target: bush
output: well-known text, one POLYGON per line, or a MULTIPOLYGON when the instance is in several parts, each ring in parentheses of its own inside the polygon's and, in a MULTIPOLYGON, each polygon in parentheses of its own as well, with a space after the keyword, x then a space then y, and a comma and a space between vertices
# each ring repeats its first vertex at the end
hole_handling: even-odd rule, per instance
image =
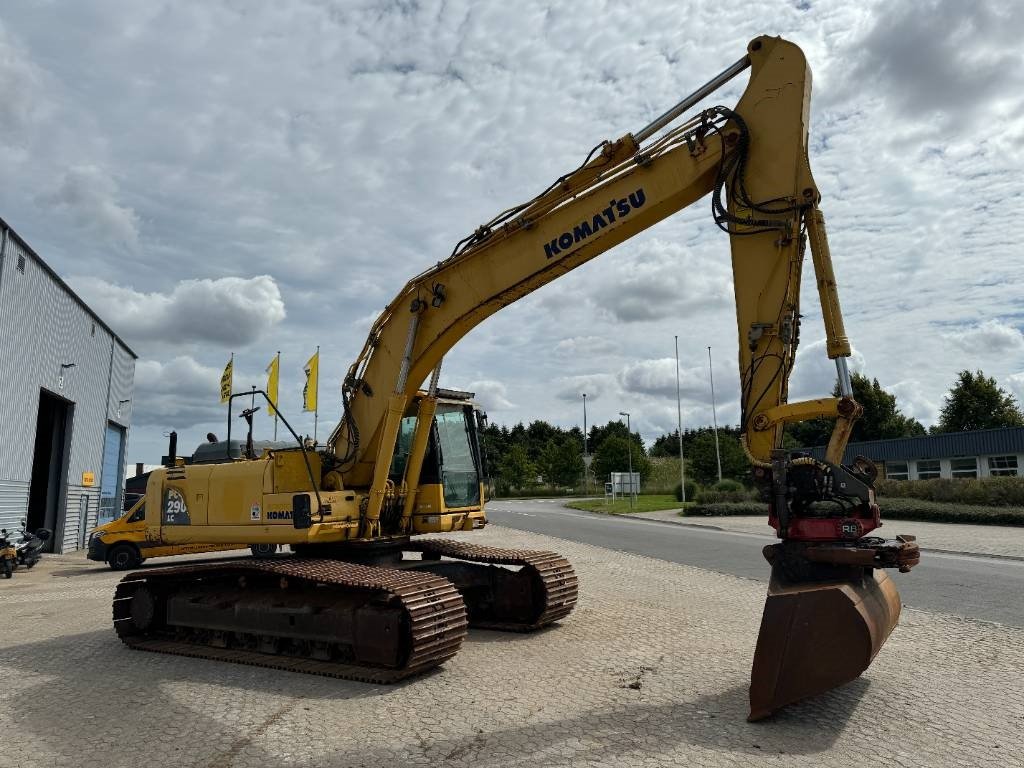
POLYGON ((954 504, 907 498, 889 498, 879 502, 883 519, 917 521, 991 524, 1024 526, 1024 507, 1002 506, 976 506, 961 504, 954 504))
POLYGON ((740 486, 740 490, 726 490, 706 489, 698 492, 694 500, 699 504, 742 503, 759 500, 757 492, 740 486))
POLYGON ((682 515, 688 516, 762 516, 767 519, 768 507, 766 503, 753 501, 710 503, 702 503, 698 501, 697 505, 683 509, 682 515))
MULTIPOLYGON (((1000 506, 1002 507, 964 505, 903 498, 890 498, 880 503, 883 521, 892 520, 985 524, 1024 526, 1024 507, 1000 506)), ((684 516, 729 516, 750 515, 767 516, 767 503, 750 501, 741 503, 700 503, 683 511, 684 516)), ((890 529, 885 529, 887 536, 890 529)))
MULTIPOLYGON (((583 488, 556 488, 541 486, 538 487, 518 489, 496 488, 494 492, 487 494, 487 499, 541 498, 548 497, 571 497, 583 495, 583 488)), ((591 495, 600 494, 602 489, 595 489, 594 484, 591 484, 591 495)))
MULTIPOLYGON (((698 494, 699 493, 697 484, 693 481, 687 479, 686 484, 686 501, 694 501, 698 494)), ((682 484, 677 483, 674 490, 674 498, 678 501, 683 502, 682 489, 682 484)))
POLYGON ((716 491, 727 492, 737 492, 745 490, 743 484, 733 479, 725 478, 713 485, 712 489, 716 491))
POLYGON ((906 481, 880 480, 876 482, 876 492, 879 497, 888 498, 909 498, 937 502, 997 506, 1024 506, 1024 477, 989 477, 977 479, 941 479, 906 481))

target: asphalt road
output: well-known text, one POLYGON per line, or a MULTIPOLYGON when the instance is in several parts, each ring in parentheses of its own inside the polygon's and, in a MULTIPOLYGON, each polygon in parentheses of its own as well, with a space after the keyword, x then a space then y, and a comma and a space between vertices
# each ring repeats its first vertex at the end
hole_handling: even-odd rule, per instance
MULTIPOLYGON (((486 506, 489 520, 499 525, 537 533, 767 582, 770 569, 761 554, 762 547, 773 540, 769 537, 589 513, 563 507, 558 503, 539 501, 493 501, 486 506)), ((931 552, 923 552, 921 564, 908 574, 892 573, 905 606, 1010 625, 1024 628, 1024 561, 931 552)))

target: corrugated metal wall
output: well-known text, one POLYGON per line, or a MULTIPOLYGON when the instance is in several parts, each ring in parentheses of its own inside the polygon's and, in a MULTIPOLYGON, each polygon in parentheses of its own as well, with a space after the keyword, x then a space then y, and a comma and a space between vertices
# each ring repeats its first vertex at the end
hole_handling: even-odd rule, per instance
POLYGON ((24 518, 28 500, 29 486, 28 481, 17 481, 0 479, 0 528, 6 528, 10 531, 20 530, 20 521, 24 518))
POLYGON ((40 389, 44 389, 72 403, 71 422, 67 437, 68 454, 65 501, 57 515, 64 513, 64 523, 55 533, 56 541, 65 543, 64 551, 78 548, 80 495, 87 493, 93 522, 97 508, 104 439, 108 419, 128 429, 132 403, 121 403, 121 416, 117 415, 119 401, 131 399, 135 357, 101 322, 97 320, 15 234, 11 231, 0 266, 0 514, 4 514, 4 503, 16 504, 15 491, 2 488, 23 488, 17 520, 24 515, 31 475, 40 389), (83 472, 95 473, 96 488, 81 487, 83 472), (19 257, 24 259, 24 272, 18 269, 19 257), (61 383, 62 365, 73 363, 75 367, 64 369, 61 383))
POLYGON ((60 534, 55 534, 62 543, 61 551, 66 552, 75 550, 84 546, 84 540, 88 531, 95 527, 98 513, 100 493, 97 487, 90 488, 77 485, 69 485, 66 494, 66 512, 63 530, 60 534), (84 509, 86 513, 86 523, 82 526, 80 511, 84 509))

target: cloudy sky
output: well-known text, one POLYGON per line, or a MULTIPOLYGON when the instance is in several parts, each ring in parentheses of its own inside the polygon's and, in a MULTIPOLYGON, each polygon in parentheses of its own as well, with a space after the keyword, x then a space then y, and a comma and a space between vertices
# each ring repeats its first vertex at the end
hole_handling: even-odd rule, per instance
MULTIPOLYGON (((811 161, 821 191, 856 368, 897 394, 903 411, 931 424, 958 369, 978 367, 1024 397, 1024 262, 1020 224, 1024 217, 1024 6, 1019 2, 680 1, 539 3, 456 0, 209 0, 193 2, 7 0, 0 12, 0 213, 139 354, 128 460, 156 462, 173 427, 189 447, 226 420, 217 395, 219 372, 234 351, 238 386, 263 382, 263 369, 282 350, 282 409, 304 431, 312 431, 312 416, 299 414, 303 363, 319 343, 322 350, 321 435, 338 419, 341 375, 360 348, 372 320, 408 278, 450 253, 453 244, 500 210, 534 196, 602 139, 636 130, 743 54, 748 40, 761 33, 782 35, 804 47, 814 73, 811 161)), ((647 440, 676 427, 673 336, 679 335, 685 424, 711 423, 706 346, 712 345, 719 423, 738 420, 737 352, 727 237, 713 227, 707 199, 492 317, 445 358, 443 385, 476 391, 495 422, 541 419, 568 426, 582 421, 581 392, 588 393, 588 421, 602 424, 625 409, 647 440)), ((805 323, 792 395, 825 395, 833 381, 812 281, 805 279, 805 323)), ((711 101, 732 106, 745 83, 737 79, 711 101)))

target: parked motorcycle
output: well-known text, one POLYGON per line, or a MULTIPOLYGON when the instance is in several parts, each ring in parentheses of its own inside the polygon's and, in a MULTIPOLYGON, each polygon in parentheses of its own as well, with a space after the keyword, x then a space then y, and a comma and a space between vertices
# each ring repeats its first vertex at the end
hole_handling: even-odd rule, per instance
POLYGON ((44 545, 52 536, 52 531, 45 528, 39 528, 34 533, 27 531, 27 520, 22 520, 21 540, 16 546, 18 564, 30 569, 41 559, 44 545))
POLYGON ((0 529, 0 569, 4 578, 11 578, 18 564, 16 547, 10 543, 7 529, 0 529))

